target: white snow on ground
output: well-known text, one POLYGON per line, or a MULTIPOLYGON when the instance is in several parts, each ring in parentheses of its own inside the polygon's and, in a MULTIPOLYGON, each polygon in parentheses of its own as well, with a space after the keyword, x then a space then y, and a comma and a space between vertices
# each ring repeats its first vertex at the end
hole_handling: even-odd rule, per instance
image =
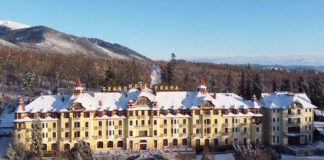
MULTIPOLYGON (((235 160, 233 154, 231 153, 225 153, 223 154, 214 154, 213 157, 214 160, 235 160)), ((197 155, 195 159, 192 160, 200 160, 202 159, 202 155, 197 155)))
POLYGON ((160 84, 162 82, 161 79, 161 68, 158 66, 154 65, 152 68, 151 77, 150 75, 151 79, 151 85, 160 84))
POLYGON ((5 157, 6 155, 6 150, 9 144, 9 137, 0 137, 0 160, 1 158, 1 157, 5 157))
POLYGON ((0 21, 0 26, 4 26, 11 29, 12 30, 22 29, 24 28, 28 28, 31 27, 25 24, 20 23, 11 21, 0 21))
POLYGON ((324 160, 324 156, 308 156, 298 157, 290 155, 282 155, 282 158, 280 159, 285 160, 324 160))

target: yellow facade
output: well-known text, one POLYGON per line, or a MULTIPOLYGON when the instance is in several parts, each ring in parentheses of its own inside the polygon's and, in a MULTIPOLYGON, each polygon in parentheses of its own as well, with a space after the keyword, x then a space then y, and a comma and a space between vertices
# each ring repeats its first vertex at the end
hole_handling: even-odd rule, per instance
MULTIPOLYGON (((262 130, 261 119, 260 117, 241 116, 235 117, 235 110, 229 109, 225 110, 209 108, 203 108, 192 110, 161 110, 147 105, 147 110, 136 110, 136 104, 134 110, 122 111, 114 111, 104 112, 105 115, 111 114, 111 117, 104 118, 96 117, 97 112, 85 112, 80 109, 71 107, 71 110, 61 113, 33 113, 33 117, 41 117, 45 115, 46 118, 41 118, 44 149, 50 151, 55 150, 57 145, 61 151, 66 150, 71 148, 80 140, 84 141, 89 143, 92 149, 97 151, 104 150, 119 150, 123 149, 132 150, 136 150, 145 149, 150 150, 174 147, 185 147, 208 146, 224 147, 229 146, 235 141, 241 144, 248 143, 261 143, 262 130), (234 112, 233 116, 227 116, 230 112, 234 112), (117 114, 123 114, 119 117, 113 115, 117 114), (57 114, 57 120, 54 118, 57 114)), ((27 151, 31 144, 31 127, 32 121, 25 121, 23 122, 15 122, 15 134, 18 140, 26 145, 27 151)), ((32 113, 17 113, 17 119, 23 117, 30 116, 32 113)), ((250 112, 258 113, 258 109, 246 110, 250 112)))

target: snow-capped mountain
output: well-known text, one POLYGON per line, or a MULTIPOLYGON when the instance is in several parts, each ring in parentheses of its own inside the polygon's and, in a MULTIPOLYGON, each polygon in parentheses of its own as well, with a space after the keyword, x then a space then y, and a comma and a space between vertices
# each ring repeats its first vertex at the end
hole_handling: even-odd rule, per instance
POLYGON ((46 53, 50 53, 63 54, 67 55, 70 54, 78 54, 98 57, 108 59, 130 59, 149 60, 148 58, 138 53, 137 52, 119 44, 106 42, 100 39, 92 38, 80 37, 64 33, 48 27, 44 26, 38 26, 30 27, 26 25, 14 22, 6 21, 2 21, 0 24, 0 47, 13 47, 23 49, 29 49, 46 53))
POLYGON ((14 30, 26 28, 27 28, 31 27, 25 24, 20 23, 11 21, 0 21, 0 31, 2 27, 2 30, 14 30))

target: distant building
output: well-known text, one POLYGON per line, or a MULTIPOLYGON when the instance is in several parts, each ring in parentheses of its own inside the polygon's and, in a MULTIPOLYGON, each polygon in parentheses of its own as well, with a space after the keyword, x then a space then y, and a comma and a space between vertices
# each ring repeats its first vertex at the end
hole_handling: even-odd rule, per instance
POLYGON ((292 143, 295 139, 302 144, 312 142, 311 127, 313 121, 312 114, 314 106, 309 103, 309 99, 302 94, 290 95, 282 93, 268 94, 263 94, 264 102, 259 102, 254 96, 252 100, 244 100, 238 95, 231 93, 208 93, 203 77, 196 91, 162 91, 152 90, 141 85, 135 88, 120 92, 99 92, 85 93, 78 78, 73 95, 42 95, 26 106, 21 98, 15 120, 15 135, 18 140, 26 145, 26 150, 30 149, 31 141, 31 125, 33 120, 40 119, 42 123, 43 149, 49 151, 58 149, 63 150, 69 150, 80 140, 88 142, 93 150, 149 150, 177 147, 196 147, 207 146, 215 148, 224 148, 232 146, 233 142, 244 144, 263 144, 262 139, 267 143, 272 145, 292 143), (274 108, 272 102, 277 102, 277 96, 284 104, 274 108), (260 107, 264 107, 262 111, 266 116, 262 116, 260 107), (300 129, 295 125, 300 124, 300 129))

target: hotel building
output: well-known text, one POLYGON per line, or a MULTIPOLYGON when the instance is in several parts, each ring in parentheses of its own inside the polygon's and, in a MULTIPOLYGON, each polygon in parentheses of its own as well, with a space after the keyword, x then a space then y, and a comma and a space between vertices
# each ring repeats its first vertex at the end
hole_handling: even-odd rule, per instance
MULTIPOLYGON (((265 101, 259 101, 254 97, 250 100, 246 100, 233 93, 208 93, 203 77, 196 91, 159 91, 142 86, 119 92, 84 92, 78 77, 73 95, 42 95, 26 106, 21 98, 14 122, 16 139, 25 144, 28 151, 32 142, 31 133, 31 127, 34 120, 39 119, 42 125, 43 150, 52 151, 58 149, 62 151, 71 149, 80 140, 87 142, 93 150, 151 150, 178 147, 194 147, 207 146, 217 148, 230 147, 234 141, 241 144, 262 144, 262 140, 270 144, 286 144, 290 139, 291 124, 299 120, 294 117, 300 117, 299 122, 307 127, 307 142, 311 142, 312 138, 309 127, 313 123, 312 109, 303 109, 310 104, 303 101, 285 100, 285 104, 289 104, 287 109, 273 109, 271 103, 280 94, 263 94, 265 101), (273 136, 279 136, 279 142, 271 140, 273 136), (280 132, 276 131, 278 125, 280 132), (291 115, 290 121, 287 115, 291 115), (274 125, 275 130, 271 130, 274 125), (276 121, 272 122, 273 117, 276 121)), ((310 102, 308 98, 300 94, 301 98, 310 102)), ((305 140, 301 137, 299 142, 304 142, 305 140)))

